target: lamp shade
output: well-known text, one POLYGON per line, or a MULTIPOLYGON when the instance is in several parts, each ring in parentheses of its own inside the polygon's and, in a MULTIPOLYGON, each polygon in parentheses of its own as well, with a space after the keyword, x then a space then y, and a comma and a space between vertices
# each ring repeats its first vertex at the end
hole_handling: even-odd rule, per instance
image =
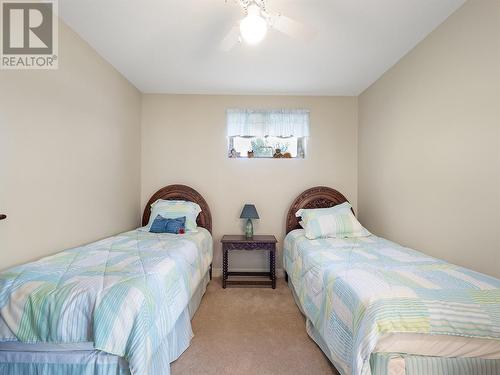
POLYGON ((246 42, 250 44, 256 44, 263 40, 267 32, 267 23, 265 19, 261 16, 261 10, 259 5, 254 4, 249 6, 247 10, 248 14, 240 23, 240 31, 241 35, 246 42))
POLYGON ((256 207, 252 204, 245 204, 241 213, 240 218, 249 219, 259 219, 259 216, 257 212, 256 207))

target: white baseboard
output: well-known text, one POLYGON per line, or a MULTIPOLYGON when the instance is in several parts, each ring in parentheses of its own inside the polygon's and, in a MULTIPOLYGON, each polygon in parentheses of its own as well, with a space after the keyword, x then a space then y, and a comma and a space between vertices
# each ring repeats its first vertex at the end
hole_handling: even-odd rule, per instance
MULTIPOLYGON (((268 268, 264 270, 262 269, 253 269, 231 268, 231 271, 240 272, 269 272, 268 268)), ((222 268, 217 268, 213 267, 212 273, 213 277, 221 277, 222 275, 222 268)), ((280 268, 281 269, 276 269, 276 276, 279 278, 284 278, 284 270, 280 268)))

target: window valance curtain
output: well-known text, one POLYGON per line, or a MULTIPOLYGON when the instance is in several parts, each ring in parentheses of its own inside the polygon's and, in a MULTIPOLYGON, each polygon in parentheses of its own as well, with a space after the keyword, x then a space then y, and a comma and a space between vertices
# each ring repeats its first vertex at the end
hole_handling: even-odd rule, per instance
POLYGON ((268 136, 286 137, 290 136, 301 137, 305 137, 309 136, 309 111, 301 109, 256 110, 250 109, 227 109, 227 137, 240 136, 255 136, 259 137, 268 136))

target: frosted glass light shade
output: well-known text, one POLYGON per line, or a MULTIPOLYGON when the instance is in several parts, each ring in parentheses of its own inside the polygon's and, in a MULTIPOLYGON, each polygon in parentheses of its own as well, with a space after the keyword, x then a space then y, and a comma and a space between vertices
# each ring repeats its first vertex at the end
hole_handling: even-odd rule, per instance
POLYGON ((243 40, 249 44, 256 44, 263 40, 266 35, 267 31, 267 23, 265 19, 260 15, 260 8, 257 6, 253 6, 248 8, 248 14, 240 23, 240 32, 243 40))

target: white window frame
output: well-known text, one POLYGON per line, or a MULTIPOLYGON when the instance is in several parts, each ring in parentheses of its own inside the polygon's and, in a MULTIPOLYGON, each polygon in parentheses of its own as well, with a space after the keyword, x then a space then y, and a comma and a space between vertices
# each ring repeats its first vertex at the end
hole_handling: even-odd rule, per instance
MULTIPOLYGON (((292 158, 305 158, 306 152, 306 145, 309 134, 309 111, 302 109, 228 109, 226 114, 228 146, 227 151, 228 157, 233 158, 248 158, 247 155, 238 155, 234 149, 234 139, 238 137, 241 138, 264 138, 269 136, 286 139, 292 137, 297 138, 297 155, 292 158)), ((271 156, 254 156, 254 158, 274 158, 271 156)), ((274 154, 275 150, 271 153, 274 154)))

